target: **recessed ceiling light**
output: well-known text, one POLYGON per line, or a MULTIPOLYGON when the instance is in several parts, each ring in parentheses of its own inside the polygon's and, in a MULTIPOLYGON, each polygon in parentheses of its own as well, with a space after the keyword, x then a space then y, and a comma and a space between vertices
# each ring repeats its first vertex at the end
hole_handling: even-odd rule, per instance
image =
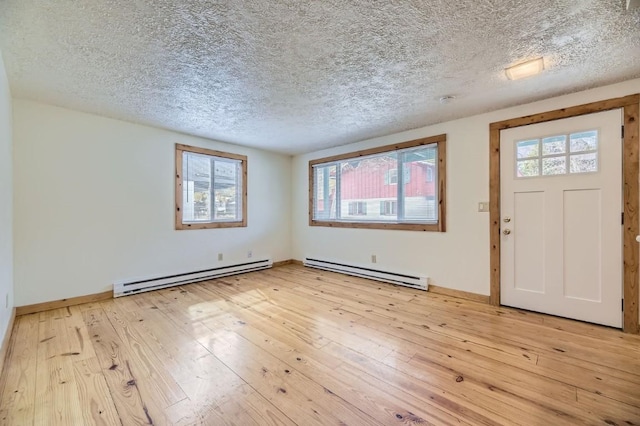
POLYGON ((510 80, 515 80, 524 78, 532 76, 538 74, 544 70, 544 62, 542 57, 536 59, 521 63, 505 69, 506 76, 510 80))

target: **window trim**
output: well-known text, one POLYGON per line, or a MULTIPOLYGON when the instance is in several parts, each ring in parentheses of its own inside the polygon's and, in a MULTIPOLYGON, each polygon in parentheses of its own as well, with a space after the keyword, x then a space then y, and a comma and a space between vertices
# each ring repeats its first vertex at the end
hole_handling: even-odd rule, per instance
POLYGON ((175 230, 205 229, 228 228, 237 227, 247 227, 247 160, 247 156, 181 144, 175 143, 175 230), (204 222, 200 223, 183 223, 183 199, 182 160, 184 152, 199 154, 241 161, 242 175, 242 219, 237 221, 204 222))
POLYGON ((309 201, 308 206, 309 226, 318 226, 340 228, 356 228, 401 230, 435 232, 446 232, 446 134, 434 136, 353 152, 317 159, 309 161, 308 170, 308 183, 309 201), (314 165, 361 157, 433 144, 437 144, 438 152, 437 164, 438 184, 438 223, 432 223, 382 222, 359 222, 314 220, 313 215, 314 202, 313 183, 314 176, 313 169, 314 165))

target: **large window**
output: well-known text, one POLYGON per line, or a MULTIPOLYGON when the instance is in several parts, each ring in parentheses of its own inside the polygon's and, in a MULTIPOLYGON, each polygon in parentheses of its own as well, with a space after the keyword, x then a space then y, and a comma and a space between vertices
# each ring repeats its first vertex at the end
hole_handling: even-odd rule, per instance
POLYGON ((247 156, 232 154, 184 145, 176 144, 176 229, 200 229, 230 227, 247 227, 246 211, 247 177, 247 156))
POLYGON ((310 225, 317 226, 348 227, 437 231, 445 231, 445 182, 446 134, 438 136, 310 161, 309 165, 310 181, 310 225))

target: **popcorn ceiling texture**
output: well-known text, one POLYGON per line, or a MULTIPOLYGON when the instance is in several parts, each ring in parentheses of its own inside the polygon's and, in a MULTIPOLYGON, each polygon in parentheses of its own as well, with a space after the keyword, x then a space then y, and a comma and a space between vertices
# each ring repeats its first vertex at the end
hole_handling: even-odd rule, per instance
POLYGON ((335 146, 606 84, 640 76, 640 9, 626 11, 621 0, 460 0, 314 1, 292 0, 213 1, 193 0, 3 0, 0 4, 0 42, 14 96, 243 145, 294 154, 335 146), (549 70, 537 77, 513 82, 505 79, 503 69, 510 64, 544 55, 549 70), (456 95, 456 101, 442 106, 437 99, 444 95, 456 95))

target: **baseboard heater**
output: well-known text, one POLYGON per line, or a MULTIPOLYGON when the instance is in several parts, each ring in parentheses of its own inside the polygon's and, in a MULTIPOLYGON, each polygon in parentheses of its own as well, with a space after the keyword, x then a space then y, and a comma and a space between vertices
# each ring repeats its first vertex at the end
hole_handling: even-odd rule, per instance
POLYGON ((393 272, 350 264, 307 257, 303 262, 305 266, 356 276, 384 282, 405 286, 426 291, 428 288, 428 277, 411 274, 393 272))
POLYGON ((271 268, 274 263, 269 259, 257 260, 249 262, 223 266, 202 270, 165 276, 119 282, 114 283, 113 288, 114 297, 118 297, 170 287, 202 281, 249 272, 271 268))

